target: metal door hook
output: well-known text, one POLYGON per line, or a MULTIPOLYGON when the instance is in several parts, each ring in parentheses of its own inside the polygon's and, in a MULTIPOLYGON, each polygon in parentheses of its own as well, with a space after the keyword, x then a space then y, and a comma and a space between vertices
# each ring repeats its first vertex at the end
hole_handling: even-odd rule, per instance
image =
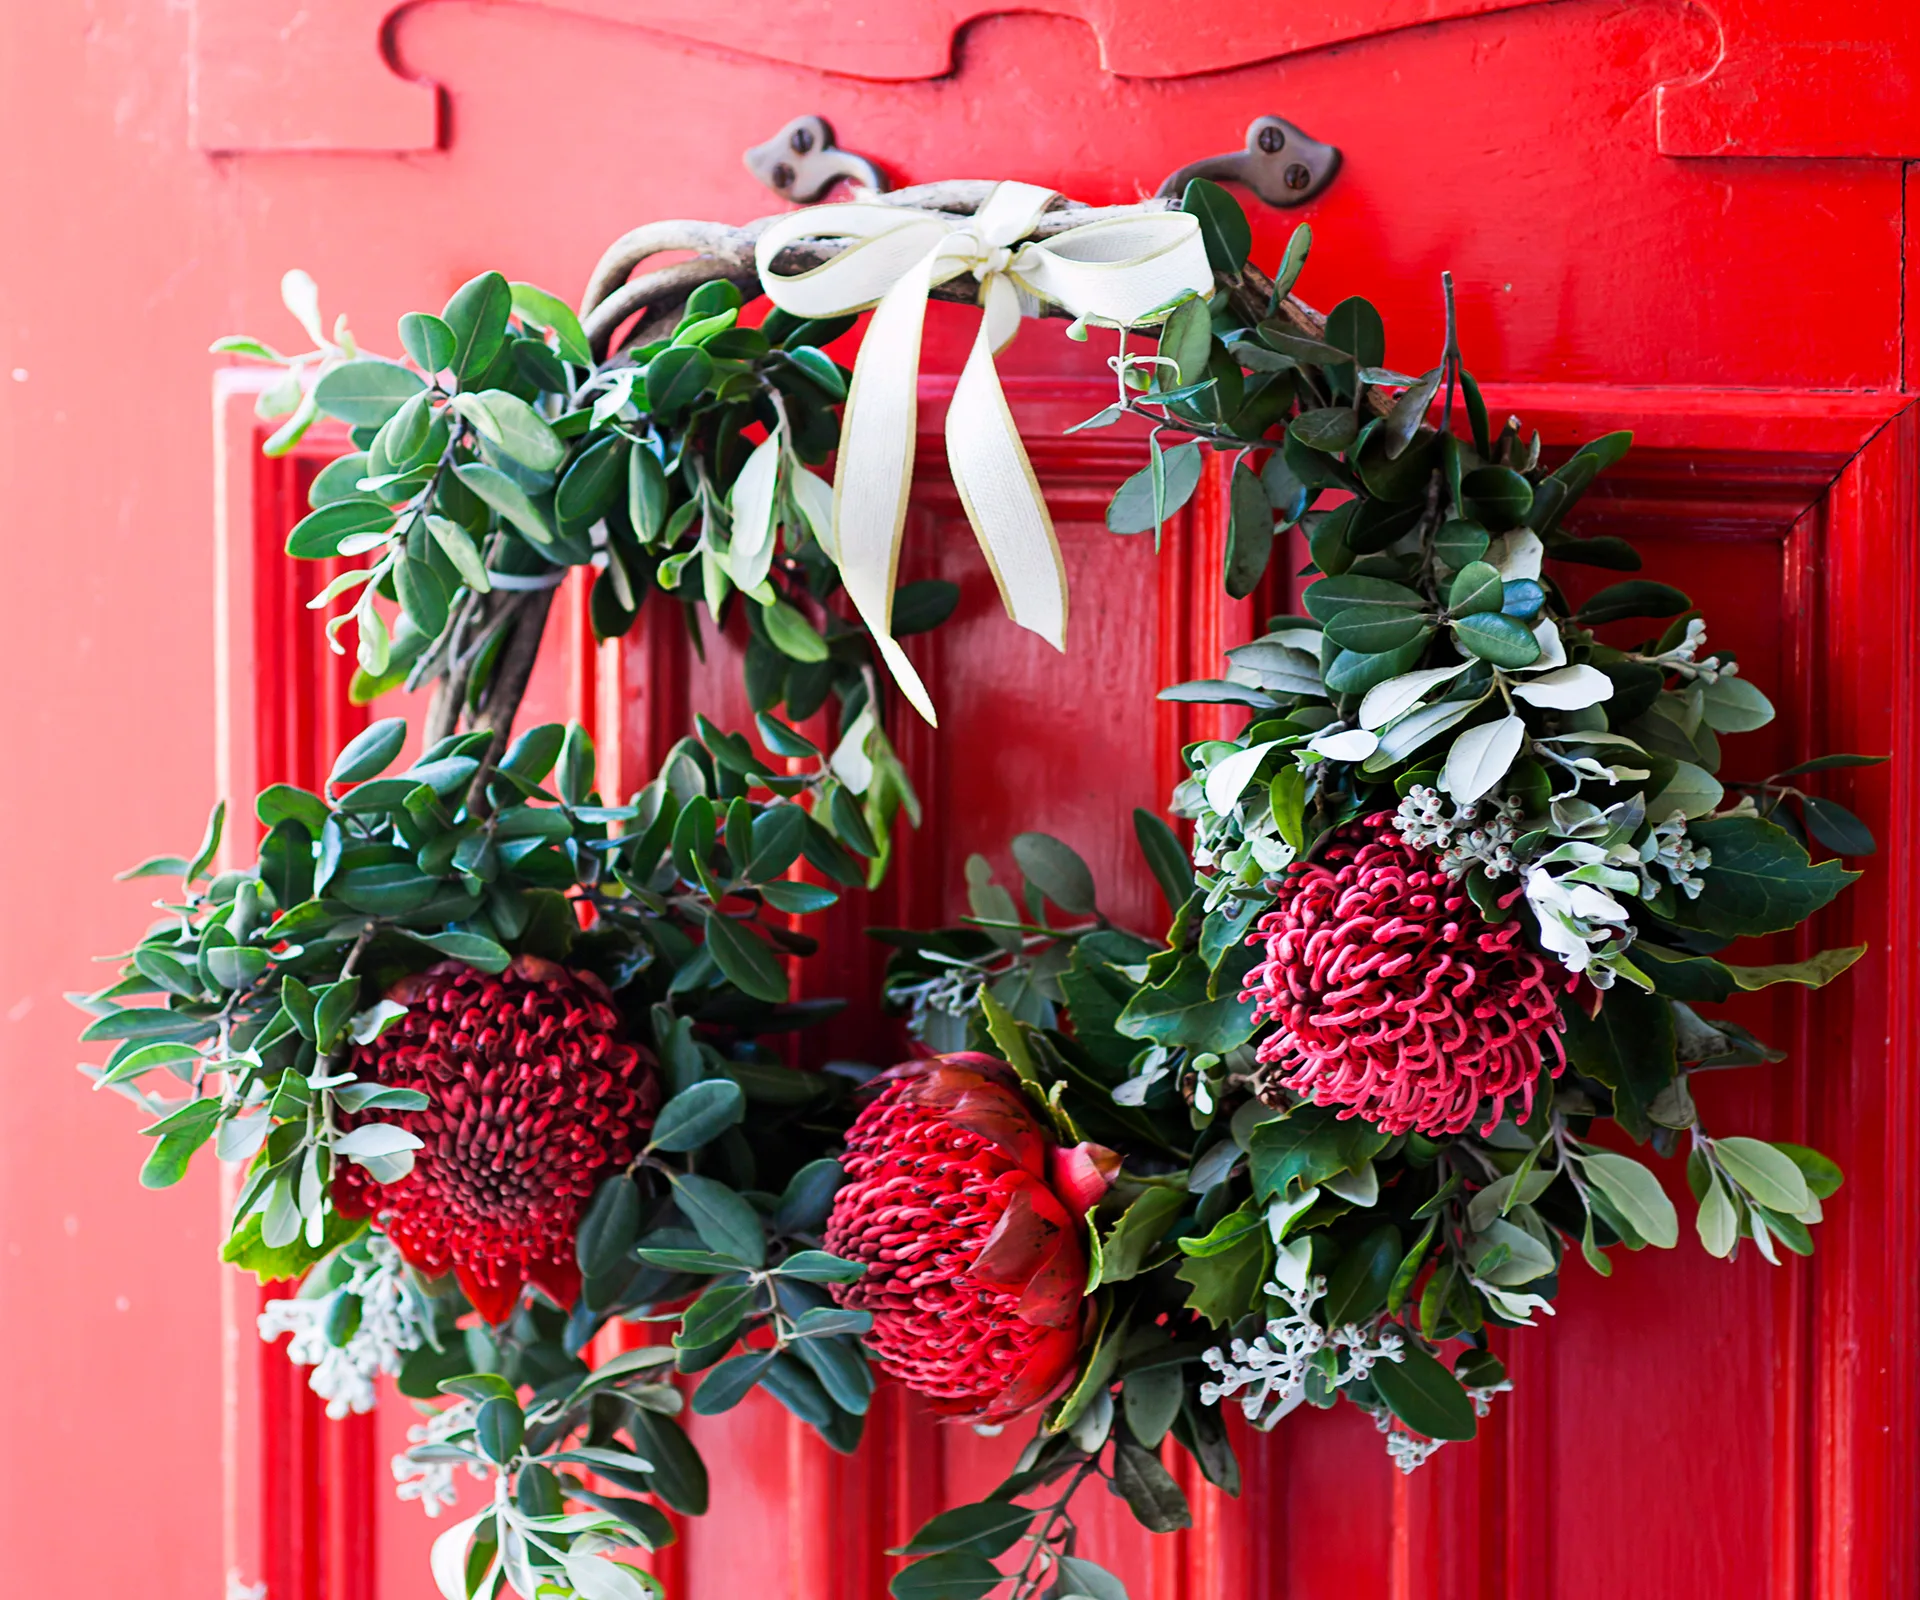
POLYGON ((1297 207, 1321 194, 1337 175, 1342 158, 1339 148, 1316 140, 1283 118, 1268 115, 1257 118, 1249 125, 1245 150, 1206 158, 1185 165, 1169 176, 1156 191, 1161 196, 1178 196, 1193 178, 1240 182, 1271 207, 1297 207))
POLYGON ((743 160, 749 171, 775 194, 803 205, 820 201, 837 182, 844 180, 854 187, 884 193, 889 184, 877 165, 867 157, 836 147, 831 126, 821 116, 810 114, 794 118, 771 139, 744 152, 743 160))

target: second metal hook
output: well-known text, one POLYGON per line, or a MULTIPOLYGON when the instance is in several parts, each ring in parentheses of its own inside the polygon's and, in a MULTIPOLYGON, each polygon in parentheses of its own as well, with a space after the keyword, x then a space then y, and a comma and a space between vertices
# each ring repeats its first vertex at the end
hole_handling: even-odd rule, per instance
POLYGON ((1162 196, 1178 196, 1193 178, 1240 182, 1271 207, 1296 208, 1324 191, 1339 171, 1342 158, 1339 148, 1316 140, 1283 118, 1268 115, 1256 118, 1248 128, 1245 150, 1192 161, 1168 176, 1156 192, 1162 196))

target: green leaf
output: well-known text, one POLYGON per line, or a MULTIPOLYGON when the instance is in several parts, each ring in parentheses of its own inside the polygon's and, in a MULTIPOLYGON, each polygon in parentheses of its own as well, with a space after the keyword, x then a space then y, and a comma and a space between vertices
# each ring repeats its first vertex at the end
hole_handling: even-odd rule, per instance
POLYGON ((1821 844, 1840 855, 1866 855, 1875 853, 1876 842, 1870 829, 1848 809, 1835 802, 1817 796, 1804 796, 1802 804, 1808 829, 1821 844))
POLYGON ((220 1260, 253 1274, 262 1284, 298 1278, 316 1259, 326 1256, 367 1230, 371 1222, 365 1218, 349 1218, 329 1209, 320 1246, 309 1246, 303 1237, 277 1248, 266 1245, 262 1236, 263 1216, 256 1211, 242 1220, 221 1247, 220 1260))
MULTIPOLYGON (((1104 1568, 1084 1559, 1062 1556, 1058 1561, 1061 1600, 1129 1600, 1128 1591, 1120 1579, 1104 1568)), ((1295 234, 1296 238, 1306 230, 1304 224, 1295 234)))
POLYGON ((1258 1123, 1249 1142, 1249 1168, 1255 1194, 1262 1201, 1303 1191, 1347 1169, 1350 1158, 1339 1127, 1332 1117, 1310 1106, 1300 1106, 1287 1115, 1258 1123))
POLYGON ((1155 382, 1162 391, 1192 385, 1204 380, 1213 340, 1210 315, 1205 299, 1197 296, 1181 302, 1168 317, 1159 332, 1158 355, 1176 363, 1176 371, 1170 375, 1162 367, 1155 382))
POLYGON ((1532 506, 1533 490, 1525 477, 1505 467, 1487 466, 1466 473, 1460 483, 1466 504, 1463 508, 1474 521, 1495 532, 1500 532, 1521 526, 1532 506))
POLYGON ((682 345, 668 347, 653 358, 646 370, 647 401, 650 410, 661 420, 670 422, 696 403, 716 374, 713 359, 698 346, 682 345))
POLYGON ((1569 1064, 1581 1073, 1617 1091, 1615 1100, 1626 1099, 1626 1109, 1643 1112, 1672 1080, 1677 1069, 1672 1009, 1666 1000, 1625 984, 1616 984, 1606 992, 1597 1017, 1589 1018, 1579 1004, 1563 1005, 1564 1045, 1569 1064))
POLYGON ((1735 1136, 1714 1139, 1713 1151, 1728 1176, 1759 1204, 1791 1216, 1810 1207, 1812 1192, 1798 1166, 1789 1155, 1760 1140, 1735 1136))
POLYGON ((425 933, 409 929, 401 929, 407 938, 431 948, 443 956, 456 960, 485 973, 498 974, 511 964, 512 958, 507 950, 493 940, 481 935, 457 931, 425 933))
POLYGON ((1186 1256, 1174 1275, 1192 1289, 1184 1305, 1217 1326, 1229 1326, 1251 1310, 1271 1269, 1272 1250, 1264 1224, 1245 1229, 1231 1246, 1214 1254, 1186 1256))
POLYGON ((487 1457, 497 1464, 504 1465, 517 1455, 524 1439, 525 1417, 517 1401, 506 1398, 492 1398, 481 1404, 475 1418, 475 1430, 478 1444, 487 1457))
MULTIPOLYGON (((1295 227, 1290 236, 1281 262, 1274 276, 1274 289, 1276 300, 1285 300, 1305 264, 1311 247, 1312 233, 1310 225, 1303 223, 1295 227)), ((1105 1600, 1104 1596, 1094 1600, 1105 1600)))
POLYGON ((327 370, 314 386, 313 397, 320 410, 356 428, 376 428, 385 423, 407 400, 427 387, 420 375, 394 363, 372 357, 342 363, 327 370))
POLYGON ((714 1367, 702 1380, 691 1400, 692 1410, 699 1415, 717 1415, 738 1405, 761 1379, 775 1359, 775 1352, 767 1351, 733 1356, 714 1367))
POLYGON ((1026 879, 1060 909, 1078 917, 1095 915, 1095 888, 1091 873, 1083 859, 1062 841, 1044 833, 1029 832, 1015 836, 1011 847, 1015 860, 1026 879))
POLYGON ((1672 1248, 1678 1243, 1678 1216, 1657 1177, 1644 1165, 1624 1155, 1606 1151, 1586 1151, 1580 1158, 1584 1174, 1605 1196, 1640 1236, 1656 1248, 1672 1248))
POLYGON ((1351 297, 1338 303, 1326 317, 1325 338, 1328 343, 1354 358, 1359 367, 1379 367, 1385 364, 1385 338, 1384 325, 1378 310, 1363 297, 1351 297))
POLYGON ((1182 195, 1181 210, 1197 217, 1210 265, 1215 272, 1228 277, 1237 277, 1246 263, 1252 242, 1250 225, 1237 200, 1218 184, 1202 177, 1189 181, 1182 195))
POLYGON ((887 1551, 889 1555, 922 1556, 969 1549, 989 1558, 1003 1554, 1028 1527, 1039 1511, 997 1500, 957 1506, 928 1520, 906 1545, 887 1551))
POLYGON ((327 781, 330 788, 361 782, 384 771, 399 754, 406 737, 405 719, 395 717, 377 720, 347 744, 336 759, 327 781))
POLYGON ((1163 484, 1159 507, 1160 516, 1156 516, 1156 498, 1153 467, 1142 468, 1123 482, 1107 508, 1106 521, 1110 533, 1128 535, 1152 531, 1187 503, 1197 486, 1203 466, 1200 446, 1188 441, 1162 453, 1163 484))
POLYGON ((1456 618, 1452 626, 1453 638, 1463 650, 1502 668, 1517 669, 1532 665, 1540 657, 1540 645, 1527 627, 1496 610, 1456 618))
POLYGON ((563 301, 530 283, 515 282, 510 285, 512 311, 524 322, 548 328, 556 334, 561 355, 576 366, 591 367, 594 363, 589 345, 576 315, 563 301))
POLYGON ((1799 1170, 1811 1194, 1818 1199, 1828 1198, 1840 1188, 1843 1182, 1843 1175, 1839 1166, 1823 1154, 1808 1147, 1787 1143, 1774 1142, 1772 1147, 1792 1161, 1799 1170))
POLYGON ((1590 598, 1579 610, 1575 618, 1582 626, 1593 627, 1609 622, 1634 617, 1656 618, 1674 616, 1690 609, 1692 603, 1685 593, 1671 586, 1647 580, 1632 580, 1607 587, 1590 598))
POLYGON ((1364 1321, 1385 1306, 1392 1281, 1402 1255, 1402 1240, 1397 1226, 1383 1224, 1349 1247, 1330 1277, 1326 1300, 1322 1309, 1327 1326, 1334 1327, 1364 1321))
POLYGON ((481 273, 457 290, 443 309, 442 319, 454 334, 454 351, 447 364, 462 382, 485 371, 497 355, 506 336, 508 320, 512 309, 512 293, 506 279, 498 272, 481 273))
POLYGON ((1448 611, 1456 618, 1501 610, 1504 586, 1499 570, 1482 560, 1472 560, 1465 564, 1456 575, 1449 590, 1447 602, 1448 611))
POLYGON ((1179 1366, 1168 1364, 1134 1371, 1125 1377, 1122 1395, 1123 1411, 1128 1430, 1141 1445, 1150 1450, 1157 1450, 1179 1413, 1186 1386, 1185 1377, 1179 1366))
POLYGON ((753 1305, 758 1290, 750 1284, 713 1284, 682 1314, 681 1327, 673 1339, 679 1349, 698 1349, 731 1341, 753 1305))
MULTIPOLYGON (((859 1262, 849 1261, 820 1250, 803 1250, 789 1256, 773 1269, 775 1275, 813 1283, 850 1283, 858 1281, 865 1273, 865 1267, 859 1262)), ((827 1162, 814 1164, 832 1166, 838 1171, 837 1163, 827 1162)))
MULTIPOLYGON (((1307 587, 1301 597, 1309 615, 1324 625, 1347 616, 1346 628, 1359 631, 1367 620, 1378 619, 1399 623, 1411 621, 1414 629, 1424 625, 1425 599, 1415 589, 1385 579, 1350 574, 1323 578, 1307 587)), ((1350 644, 1346 648, 1386 650, 1406 642, 1406 637, 1396 637, 1393 644, 1378 645, 1350 644)), ((1410 632, 1403 628, 1396 630, 1410 637, 1410 632)))
POLYGON ((1346 450, 1354 443, 1358 433, 1358 420, 1351 407, 1337 406, 1303 412, 1289 425, 1289 432, 1303 445, 1326 454, 1337 454, 1346 450))
POLYGON ((896 1600, 981 1600, 1002 1582, 1002 1576, 987 1558, 970 1551, 952 1551, 928 1557, 902 1570, 890 1581, 888 1593, 896 1600))
POLYGON ((1375 1389, 1396 1417, 1417 1432, 1435 1440, 1465 1441, 1473 1438, 1477 1427, 1471 1400, 1449 1371, 1418 1345, 1403 1344, 1401 1362, 1378 1361, 1369 1372, 1375 1389))
POLYGON ((1166 901, 1170 913, 1178 911, 1192 895, 1195 881, 1191 862, 1185 849, 1169 826, 1154 813, 1137 807, 1133 814, 1135 836, 1141 851, 1166 901))
POLYGON ((1729 938, 1783 931, 1796 926, 1828 903, 1858 875, 1832 860, 1812 863, 1804 847, 1783 828, 1754 816, 1731 816, 1697 819, 1689 824, 1689 839, 1711 851, 1712 862, 1701 874, 1705 887, 1698 899, 1679 898, 1665 919, 1679 926, 1729 938))
POLYGON ((566 446, 540 414, 518 396, 503 390, 493 389, 456 396, 452 408, 471 423, 478 432, 507 457, 534 472, 549 473, 557 469, 566 457, 566 446))
POLYGON ((574 1251, 582 1273, 588 1280, 614 1272, 628 1257, 639 1234, 640 1198, 638 1187, 625 1172, 617 1172, 601 1181, 579 1223, 574 1251))
POLYGON ((768 946, 742 924, 716 912, 708 912, 705 918, 706 947, 726 978, 748 996, 771 1003, 783 1003, 789 998, 790 990, 786 969, 768 946))
POLYGON ((344 541, 359 535, 385 533, 393 527, 396 515, 387 505, 375 499, 356 497, 323 505, 297 522, 289 534, 285 548, 288 555, 300 559, 321 559, 337 555, 344 541))
POLYGON ((211 1138, 221 1115, 221 1102, 215 1097, 195 1100, 142 1132, 159 1139, 142 1166, 140 1182, 143 1187, 157 1189, 172 1186, 184 1176, 193 1154, 211 1138))
POLYGON ((652 449, 643 444, 629 452, 628 495, 628 515, 635 534, 644 545, 654 543, 666 529, 669 512, 669 488, 659 459, 652 449))
POLYGON ((648 1150, 678 1153, 696 1150, 741 1121, 745 1112, 745 1096, 738 1084, 727 1078, 714 1078, 692 1085, 667 1101, 658 1114, 647 1145, 648 1150))
POLYGON ((453 470, 460 481, 536 546, 547 547, 554 543, 555 535, 548 517, 515 481, 499 470, 481 462, 457 464, 453 470))
POLYGON ((421 369, 430 374, 437 374, 452 365, 458 342, 451 327, 442 319, 429 313, 410 312, 399 318, 398 331, 403 348, 421 369))
POLYGON ((1155 1454, 1124 1437, 1116 1441, 1112 1465, 1112 1486, 1133 1512, 1137 1521, 1152 1533, 1170 1533, 1192 1526, 1191 1512, 1183 1491, 1155 1454))
POLYGON ((1225 565, 1225 588, 1230 597, 1239 599, 1251 594, 1269 567, 1274 539, 1274 513, 1261 479, 1242 462, 1235 466, 1231 480, 1230 517, 1225 565))
POLYGON ((830 652, 828 644, 801 612, 785 601, 776 601, 773 605, 762 607, 761 616, 769 641, 784 655, 793 660, 808 663, 824 662, 829 659, 830 652))
POLYGON ((710 1251, 754 1268, 763 1265, 765 1257, 764 1231, 759 1215, 749 1203, 725 1185, 713 1179, 693 1174, 670 1174, 670 1179, 680 1209, 710 1251))

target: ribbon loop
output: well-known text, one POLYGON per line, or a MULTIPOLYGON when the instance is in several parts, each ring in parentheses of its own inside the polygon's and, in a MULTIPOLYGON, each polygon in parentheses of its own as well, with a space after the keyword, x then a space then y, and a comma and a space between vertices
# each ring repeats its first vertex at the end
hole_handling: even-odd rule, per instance
POLYGON ((947 413, 946 444, 953 480, 1011 619, 1064 650, 1068 588, 1053 525, 997 375, 993 357, 1016 336, 1021 320, 1050 303, 1087 322, 1123 328, 1160 320, 1179 299, 1211 292, 1213 281, 1196 218, 1171 210, 1095 221, 1041 240, 1029 238, 1056 192, 1026 183, 1003 182, 971 217, 859 202, 814 207, 780 219, 762 234, 755 254, 760 280, 770 300, 796 317, 827 318, 873 308, 847 399, 834 490, 834 546, 844 585, 902 691, 930 723, 937 720, 924 686, 891 634, 891 608, 914 459, 919 355, 926 300, 934 287, 968 274, 978 281, 982 321, 947 413), (852 241, 831 260, 788 276, 773 268, 781 251, 806 238, 852 241))

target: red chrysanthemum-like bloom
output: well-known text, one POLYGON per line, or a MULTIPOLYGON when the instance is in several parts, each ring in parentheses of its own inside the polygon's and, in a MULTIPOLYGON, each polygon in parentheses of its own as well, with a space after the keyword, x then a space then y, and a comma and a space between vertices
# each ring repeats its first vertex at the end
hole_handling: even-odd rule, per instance
POLYGON ((883 1370, 933 1400, 936 1411, 986 1420, 1005 1418, 1046 1400, 1074 1370, 1080 1343, 1087 1267, 1083 1217, 1105 1192, 1118 1157, 1098 1146, 1059 1147, 1035 1118, 1012 1070, 990 1056, 961 1053, 906 1064, 888 1073, 883 1090, 852 1124, 843 1163, 851 1179, 837 1195, 824 1240, 827 1250, 868 1267, 862 1280, 834 1289, 841 1305, 874 1313, 867 1341, 883 1370))
POLYGON ((1250 972, 1242 997, 1256 1000, 1256 1017, 1280 1023, 1257 1051, 1265 1080, 1367 1120, 1389 1133, 1455 1134, 1467 1128, 1484 1102, 1489 1131, 1514 1096, 1529 1113, 1545 1046, 1551 1047, 1555 1077, 1564 1067, 1556 992, 1575 982, 1524 943, 1522 918, 1491 924, 1433 856, 1404 843, 1381 812, 1333 844, 1322 862, 1294 869, 1250 942, 1264 942, 1268 958, 1250 972))
POLYGON ((468 1299, 489 1322, 510 1316, 525 1284, 531 1280, 562 1305, 571 1305, 581 1287, 574 1246, 577 1219, 604 1173, 632 1158, 636 1133, 649 1127, 659 1091, 649 1056, 619 1038, 620 1020, 605 985, 595 976, 522 955, 497 977, 451 961, 401 981, 390 994, 409 1009, 373 1043, 356 1049, 351 1069, 363 1079, 424 1092, 431 1104, 418 1111, 373 1110, 340 1119, 346 1128, 366 1120, 398 1124, 424 1141, 408 1176, 383 1186, 361 1167, 342 1162, 332 1183, 335 1204, 345 1216, 375 1215, 406 1261, 429 1275, 452 1271, 468 1299))

